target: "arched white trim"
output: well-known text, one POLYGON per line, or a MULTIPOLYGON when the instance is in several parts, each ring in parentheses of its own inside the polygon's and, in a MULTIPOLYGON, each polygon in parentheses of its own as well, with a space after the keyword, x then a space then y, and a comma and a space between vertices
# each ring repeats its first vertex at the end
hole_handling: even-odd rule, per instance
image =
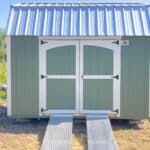
POLYGON ((54 48, 56 48, 66 46, 76 45, 78 42, 76 41, 68 41, 68 42, 65 40, 58 41, 54 40, 43 40, 44 42, 48 42, 42 45, 40 43, 40 47, 43 48, 41 49, 46 51, 54 48))
POLYGON ((116 42, 116 40, 89 40, 88 43, 85 39, 85 41, 82 41, 82 45, 93 46, 101 47, 105 48, 109 50, 114 50, 119 46, 115 44, 112 42, 116 42))

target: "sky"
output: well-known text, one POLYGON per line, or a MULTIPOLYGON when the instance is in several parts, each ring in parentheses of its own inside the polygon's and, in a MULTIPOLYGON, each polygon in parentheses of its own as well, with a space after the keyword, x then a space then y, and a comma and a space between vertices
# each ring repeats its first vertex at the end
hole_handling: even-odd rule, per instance
POLYGON ((85 2, 89 3, 87 2, 92 3, 92 2, 95 3, 93 2, 98 3, 122 3, 126 2, 131 3, 141 3, 150 4, 150 0, 42 0, 44 1, 40 0, 0 0, 0 28, 5 29, 6 24, 9 12, 9 8, 11 4, 12 5, 20 2, 50 2, 54 3, 59 2, 64 3, 66 2, 71 3, 75 2, 78 3, 76 2, 87 3, 85 2))

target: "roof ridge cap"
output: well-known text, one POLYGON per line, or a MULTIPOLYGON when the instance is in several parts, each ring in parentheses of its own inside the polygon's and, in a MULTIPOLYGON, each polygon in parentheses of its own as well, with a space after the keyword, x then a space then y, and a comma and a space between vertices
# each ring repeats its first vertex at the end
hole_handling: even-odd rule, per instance
POLYGON ((49 3, 43 2, 39 3, 37 2, 33 3, 27 2, 23 2, 25 3, 18 3, 10 6, 13 7, 80 7, 85 6, 83 7, 88 6, 86 7, 94 5, 93 6, 99 5, 106 6, 116 5, 123 6, 125 5, 134 6, 138 5, 136 6, 150 6, 149 4, 139 3, 92 3, 94 2, 90 3, 77 3, 79 2, 71 3, 51 3, 47 2, 49 3))

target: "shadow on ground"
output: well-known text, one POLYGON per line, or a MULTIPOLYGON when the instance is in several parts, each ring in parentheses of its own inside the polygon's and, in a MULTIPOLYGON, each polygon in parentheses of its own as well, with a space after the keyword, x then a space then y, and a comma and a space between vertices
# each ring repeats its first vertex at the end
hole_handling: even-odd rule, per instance
POLYGON ((142 121, 138 121, 136 124, 136 122, 134 123, 130 123, 129 120, 121 120, 117 119, 113 119, 112 118, 111 123, 113 130, 130 130, 130 129, 134 130, 138 130, 143 129, 139 127, 138 124, 138 123, 142 123, 142 121))

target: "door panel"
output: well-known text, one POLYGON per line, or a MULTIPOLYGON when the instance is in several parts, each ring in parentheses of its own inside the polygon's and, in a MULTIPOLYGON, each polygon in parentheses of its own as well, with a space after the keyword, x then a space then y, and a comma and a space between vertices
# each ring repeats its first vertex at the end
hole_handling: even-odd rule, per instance
POLYGON ((83 86, 84 104, 84 109, 89 110, 112 110, 113 108, 113 80, 106 79, 104 80, 90 79, 86 80, 85 78, 83 86))
POLYGON ((75 79, 63 79, 67 74, 68 78, 71 76, 69 75, 76 75, 76 46, 72 45, 70 46, 66 46, 58 47, 51 49, 47 50, 46 55, 46 72, 49 77, 49 78, 46 79, 47 81, 46 91, 47 109, 52 110, 74 110, 76 106, 75 107, 76 95, 76 88, 75 79), (56 79, 56 77, 58 74, 60 79, 56 79), (54 78, 52 80, 51 78, 52 74, 54 78))
POLYGON ((60 109, 61 110, 65 109, 63 110, 70 109, 75 109, 75 80, 57 79, 48 79, 47 82, 47 99, 46 97, 47 101, 47 108, 53 110, 51 109, 56 109, 56 110, 60 109))
MULTIPOLYGON (((83 72, 83 78, 80 80, 81 84, 82 93, 81 96, 83 103, 83 111, 91 111, 113 110, 114 91, 113 86, 114 88, 114 81, 112 77, 114 73, 114 53, 113 49, 108 49, 106 45, 106 47, 105 48, 100 46, 102 45, 98 42, 96 44, 84 41, 83 44, 81 41, 82 56, 81 60, 83 67, 81 71, 82 72, 83 72)), ((107 44, 107 42, 109 46, 109 41, 105 41, 107 46, 107 44)))
POLYGON ((96 46, 92 46, 88 45, 89 46, 84 46, 84 75, 112 75, 113 73, 113 52, 112 50, 108 50, 108 49, 96 46))
POLYGON ((40 44, 39 59, 40 63, 39 68, 40 75, 39 88, 40 95, 39 93, 40 105, 39 104, 40 115, 42 115, 40 110, 46 110, 50 112, 51 113, 66 113, 77 112, 77 103, 79 92, 79 62, 77 61, 79 58, 79 41, 75 40, 70 40, 69 42, 65 40, 59 40, 59 42, 55 40, 46 40, 46 39, 42 41, 46 42, 44 44, 40 44))
POLYGON ((47 51, 46 57, 47 63, 47 74, 50 75, 75 75, 76 68, 75 59, 76 53, 75 46, 62 46, 64 47, 59 47, 48 50, 47 51))

